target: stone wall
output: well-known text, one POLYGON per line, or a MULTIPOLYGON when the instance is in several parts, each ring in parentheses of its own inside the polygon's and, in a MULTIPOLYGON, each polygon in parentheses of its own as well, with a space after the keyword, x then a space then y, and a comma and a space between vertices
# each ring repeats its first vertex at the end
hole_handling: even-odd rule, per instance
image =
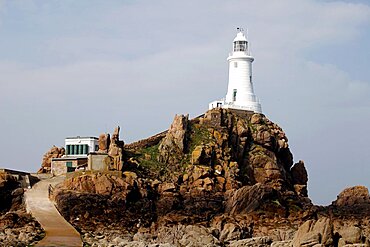
POLYGON ((90 153, 88 157, 88 170, 109 171, 109 165, 111 164, 111 160, 108 154, 106 153, 90 153))
POLYGON ((76 168, 85 164, 87 164, 87 158, 80 158, 76 159, 54 159, 52 160, 51 169, 51 173, 55 176, 59 176, 67 173, 68 172, 74 171, 76 168), (71 162, 70 170, 68 170, 67 163, 67 162, 71 162))

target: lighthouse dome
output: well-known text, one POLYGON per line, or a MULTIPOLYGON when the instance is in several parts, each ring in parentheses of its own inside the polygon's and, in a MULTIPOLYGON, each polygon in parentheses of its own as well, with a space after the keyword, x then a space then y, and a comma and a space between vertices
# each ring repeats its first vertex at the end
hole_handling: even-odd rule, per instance
POLYGON ((240 52, 249 54, 248 49, 248 42, 243 32, 239 29, 238 28, 238 32, 236 36, 233 41, 233 52, 237 52, 240 53, 240 52))
POLYGON ((236 41, 245 41, 246 43, 247 40, 243 32, 239 31, 241 32, 238 32, 236 37, 235 37, 233 41, 235 42, 236 41))

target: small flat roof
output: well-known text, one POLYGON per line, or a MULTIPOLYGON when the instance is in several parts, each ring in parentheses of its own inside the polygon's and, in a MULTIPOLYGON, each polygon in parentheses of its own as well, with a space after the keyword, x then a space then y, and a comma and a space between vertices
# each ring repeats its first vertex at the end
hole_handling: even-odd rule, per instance
POLYGON ((69 156, 69 157, 53 158, 52 157, 52 161, 56 161, 60 160, 58 161, 69 160, 80 160, 87 159, 87 155, 86 157, 80 157, 82 156, 77 157, 73 157, 69 156))
POLYGON ((98 140, 98 138, 96 137, 85 137, 78 136, 74 137, 67 137, 64 139, 91 139, 98 140))

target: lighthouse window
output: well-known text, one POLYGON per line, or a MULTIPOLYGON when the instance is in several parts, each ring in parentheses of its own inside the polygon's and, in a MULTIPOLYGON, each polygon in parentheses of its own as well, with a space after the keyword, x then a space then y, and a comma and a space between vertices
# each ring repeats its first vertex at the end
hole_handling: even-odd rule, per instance
POLYGON ((233 101, 236 101, 237 89, 234 89, 233 92, 233 101))
POLYGON ((250 82, 252 82, 252 76, 250 76, 250 82))
POLYGON ((246 51, 247 43, 246 41, 235 41, 234 44, 234 51, 246 51))
POLYGON ((237 68, 238 67, 238 63, 236 62, 234 62, 234 68, 237 68))

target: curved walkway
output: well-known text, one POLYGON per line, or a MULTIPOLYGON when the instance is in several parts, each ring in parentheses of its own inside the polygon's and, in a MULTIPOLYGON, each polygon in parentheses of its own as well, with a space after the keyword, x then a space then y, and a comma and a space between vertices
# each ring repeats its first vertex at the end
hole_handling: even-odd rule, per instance
POLYGON ((82 243, 80 235, 59 213, 52 202, 49 199, 48 193, 49 185, 54 186, 64 180, 64 177, 56 177, 42 180, 35 184, 33 188, 28 190, 25 195, 27 211, 31 213, 41 225, 45 231, 46 235, 42 240, 38 242, 36 246, 46 246, 50 247, 55 246, 81 247, 82 243))

